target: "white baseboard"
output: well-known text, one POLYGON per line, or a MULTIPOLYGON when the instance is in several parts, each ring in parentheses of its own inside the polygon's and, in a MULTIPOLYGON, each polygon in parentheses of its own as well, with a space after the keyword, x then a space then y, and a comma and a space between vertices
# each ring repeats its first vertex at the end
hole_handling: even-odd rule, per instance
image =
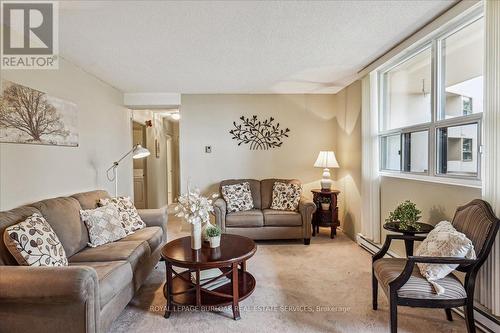
MULTIPOLYGON (((476 327, 483 331, 492 333, 496 332, 500 332, 500 324, 495 320, 491 318, 485 313, 476 307, 474 311, 474 316, 476 327)), ((357 234, 356 238, 358 245, 364 249, 372 254, 374 254, 380 250, 382 246, 380 244, 376 244, 367 239, 361 234, 357 234)), ((452 310, 463 318, 464 318, 464 313, 462 308, 454 308, 452 310)), ((389 250, 387 253, 388 256, 396 258, 400 256, 393 252, 389 250)))

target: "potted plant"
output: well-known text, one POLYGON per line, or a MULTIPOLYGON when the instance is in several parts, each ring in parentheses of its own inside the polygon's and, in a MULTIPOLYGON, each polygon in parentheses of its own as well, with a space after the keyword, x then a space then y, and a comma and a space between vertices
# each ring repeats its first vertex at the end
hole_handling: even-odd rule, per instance
POLYGON ((321 205, 321 209, 325 211, 328 211, 330 209, 330 205, 331 203, 330 198, 325 197, 321 197, 320 196, 319 201, 321 205))
POLYGON ((399 230, 413 230, 418 231, 420 228, 417 223, 421 217, 421 212, 416 206, 416 204, 408 200, 407 200, 400 204, 399 204, 393 212, 390 212, 389 217, 386 221, 386 223, 393 222, 399 223, 399 230))
POLYGON ((222 233, 220 228, 217 226, 213 226, 211 227, 206 229, 206 235, 210 244, 211 249, 212 248, 216 248, 220 246, 221 233, 222 233))

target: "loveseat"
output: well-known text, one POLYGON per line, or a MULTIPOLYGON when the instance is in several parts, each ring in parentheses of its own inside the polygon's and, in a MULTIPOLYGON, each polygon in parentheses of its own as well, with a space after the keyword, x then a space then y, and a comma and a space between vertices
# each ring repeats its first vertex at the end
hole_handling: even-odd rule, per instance
POLYGON ((39 332, 90 333, 107 332, 114 320, 118 317, 159 261, 162 243, 166 241, 166 231, 167 215, 166 209, 146 210, 138 210, 147 227, 136 232, 118 241, 93 248, 87 246, 89 239, 86 227, 80 218, 79 210, 96 208, 99 199, 109 197, 106 191, 93 191, 70 196, 45 200, 0 213, 0 236, 7 227, 22 221, 34 213, 40 213, 51 226, 60 240, 68 257, 69 267, 41 267, 19 266, 9 252, 0 237, 0 332, 39 332))
POLYGON ((270 208, 272 203, 273 187, 275 182, 301 184, 299 180, 293 179, 266 179, 261 181, 253 179, 232 179, 222 181, 219 187, 221 195, 214 203, 214 207, 216 219, 216 224, 222 229, 223 233, 242 235, 257 240, 280 239, 302 239, 307 246, 310 242, 312 228, 311 226, 312 216, 316 209, 316 206, 313 201, 304 197, 301 197, 297 211, 274 210, 270 208), (254 209, 228 213, 226 201, 222 198, 222 186, 242 183, 248 182, 250 186, 254 209))

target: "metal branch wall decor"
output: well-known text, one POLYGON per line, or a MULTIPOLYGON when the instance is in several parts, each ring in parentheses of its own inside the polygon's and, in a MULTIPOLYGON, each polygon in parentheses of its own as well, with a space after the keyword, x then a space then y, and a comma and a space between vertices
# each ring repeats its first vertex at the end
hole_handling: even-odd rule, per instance
POLYGON ((240 123, 232 122, 235 128, 230 130, 229 133, 233 136, 232 139, 237 140, 239 146, 244 143, 250 145, 250 150, 266 150, 273 148, 281 147, 283 143, 283 139, 289 136, 290 128, 280 129, 280 123, 274 123, 275 119, 272 117, 263 121, 259 120, 256 115, 249 118, 243 116, 239 118, 240 123))

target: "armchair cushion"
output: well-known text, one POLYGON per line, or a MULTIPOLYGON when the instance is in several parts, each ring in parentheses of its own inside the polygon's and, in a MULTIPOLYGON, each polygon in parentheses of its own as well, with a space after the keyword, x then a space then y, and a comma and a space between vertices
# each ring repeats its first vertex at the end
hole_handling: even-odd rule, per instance
MULTIPOLYGON (((435 227, 427 236, 416 251, 416 256, 441 257, 454 257, 472 259, 476 258, 472 242, 462 233, 457 231, 449 221, 443 221, 438 224, 435 227)), ((434 287, 438 294, 444 293, 443 287, 436 281, 445 277, 459 266, 456 264, 444 264, 416 263, 421 273, 434 287)))
POLYGON ((252 210, 229 213, 226 217, 226 227, 262 227, 264 224, 264 219, 263 214, 261 210, 254 209, 252 210))
POLYGON ((263 209, 264 221, 264 226, 302 226, 302 216, 298 212, 292 211, 279 210, 269 209, 263 209))
MULTIPOLYGON (((437 281, 444 287, 444 292, 438 295, 434 290, 433 286, 422 276, 416 264, 409 279, 398 291, 398 297, 403 298, 440 300, 463 299, 467 297, 466 292, 461 282, 452 273, 437 281)), ((376 261, 373 265, 374 273, 378 280, 382 286, 385 293, 389 298, 389 284, 397 278, 404 270, 407 260, 403 258, 383 258, 376 261)))

